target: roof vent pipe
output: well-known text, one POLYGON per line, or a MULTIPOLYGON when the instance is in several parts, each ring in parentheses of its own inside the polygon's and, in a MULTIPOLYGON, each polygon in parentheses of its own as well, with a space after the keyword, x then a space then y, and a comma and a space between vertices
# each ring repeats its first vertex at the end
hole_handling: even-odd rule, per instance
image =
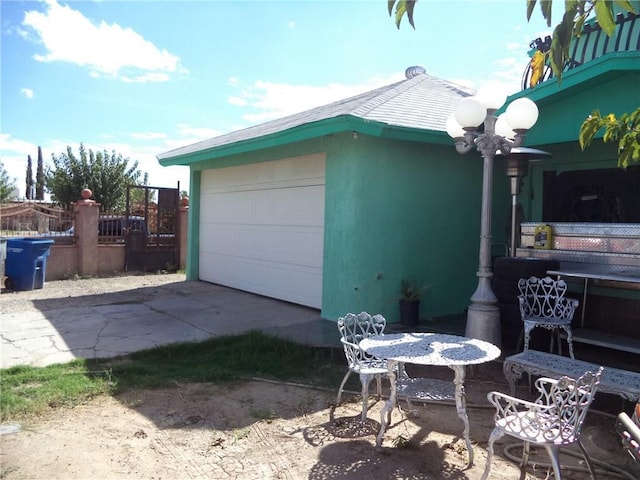
POLYGON ((408 67, 405 71, 405 78, 410 79, 414 77, 419 75, 426 74, 426 71, 424 67, 420 66, 410 66, 412 67, 408 67))

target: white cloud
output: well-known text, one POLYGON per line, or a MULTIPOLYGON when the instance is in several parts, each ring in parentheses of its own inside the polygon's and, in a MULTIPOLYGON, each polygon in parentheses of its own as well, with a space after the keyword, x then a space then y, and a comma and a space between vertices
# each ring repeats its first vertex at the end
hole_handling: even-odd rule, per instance
POLYGON ((34 97, 34 93, 32 89, 26 88, 22 88, 20 91, 21 94, 26 98, 30 99, 34 97))
POLYGON ((247 113, 242 117, 250 123, 258 123, 282 117, 336 101, 348 98, 403 79, 405 77, 401 74, 387 77, 375 77, 359 84, 350 85, 334 83, 319 86, 305 85, 296 85, 285 83, 268 82, 259 80, 247 87, 243 87, 238 81, 234 85, 243 90, 237 95, 229 96, 227 100, 232 105, 254 109, 257 113, 247 113))
POLYGON ((528 58, 520 59, 513 57, 505 57, 495 62, 496 67, 494 71, 493 77, 502 83, 502 88, 509 94, 514 94, 522 89, 521 84, 522 76, 528 62, 528 58))
POLYGON ((37 145, 26 141, 14 138, 9 134, 2 133, 0 136, 0 158, 10 179, 15 182, 17 188, 21 195, 24 195, 25 190, 27 159, 28 155, 31 155, 32 161, 37 163, 37 145))
POLYGON ((130 77, 125 75, 121 76, 121 80, 126 83, 141 83, 154 82, 158 83, 165 82, 169 81, 170 77, 167 73, 152 72, 148 73, 134 77, 130 77))
POLYGON ((237 97, 239 96, 231 96, 227 99, 230 104, 237 106, 244 106, 248 105, 248 103, 245 98, 237 97))
MULTIPOLYGON (((0 133, 0 152, 11 152, 11 153, 24 151, 26 148, 30 148, 32 145, 31 143, 12 138, 11 135, 4 133, 0 133)), ((4 153, 2 156, 4 157, 4 153)))
POLYGON ((27 33, 29 38, 34 38, 45 47, 46 53, 33 56, 39 62, 67 62, 88 68, 91 76, 102 76, 119 78, 123 81, 131 82, 168 81, 170 74, 178 72, 185 73, 180 64, 180 58, 164 49, 160 49, 130 28, 124 28, 117 24, 94 23, 77 10, 72 9, 69 5, 62 6, 55 0, 46 0, 47 9, 44 13, 33 10, 25 13, 23 27, 33 30, 27 33))
MULTIPOLYGON (((493 62, 494 68, 490 79, 496 81, 502 84, 502 88, 510 95, 518 92, 522 90, 522 78, 529 61, 529 58, 526 53, 529 49, 529 44, 531 40, 527 34, 520 33, 514 35, 516 40, 508 42, 502 46, 500 50, 505 52, 504 57, 498 59, 493 62)), ((514 30, 519 31, 519 29, 514 30)))

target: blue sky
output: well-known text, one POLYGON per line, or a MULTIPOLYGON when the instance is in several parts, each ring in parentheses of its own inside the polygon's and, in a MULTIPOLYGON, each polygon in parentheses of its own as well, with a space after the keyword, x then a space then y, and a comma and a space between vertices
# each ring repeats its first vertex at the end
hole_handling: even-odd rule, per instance
MULTIPOLYGON (((503 0, 419 0, 415 10, 415 31, 404 21, 399 31, 387 13, 387 0, 202 1, 28 1, 2 0, 0 4, 1 40, 0 159, 24 196, 27 155, 31 154, 35 171, 38 145, 42 147, 45 162, 70 146, 77 153, 80 141, 95 151, 112 150, 139 162, 140 170, 149 174, 150 185, 188 189, 188 168, 159 166, 155 155, 178 147, 335 101, 403 79, 406 67, 420 64, 432 75, 476 88, 486 81, 501 81, 510 94, 517 90, 526 64, 529 41, 550 32, 538 10, 527 23, 525 1, 503 0)), ((562 11, 553 14, 560 20, 562 11)))

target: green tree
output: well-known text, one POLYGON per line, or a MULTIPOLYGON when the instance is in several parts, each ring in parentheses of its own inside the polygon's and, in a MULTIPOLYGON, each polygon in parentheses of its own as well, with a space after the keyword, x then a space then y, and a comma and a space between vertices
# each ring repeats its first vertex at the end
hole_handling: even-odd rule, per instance
POLYGON ((44 200, 45 179, 44 174, 44 166, 43 161, 42 150, 40 146, 38 146, 38 156, 36 176, 36 188, 35 186, 36 195, 35 200, 44 200))
POLYGON ((32 160, 29 154, 27 161, 26 178, 26 192, 25 197, 29 200, 33 200, 35 195, 34 194, 34 185, 32 167, 32 160))
POLYGON ((603 142, 618 142, 617 152, 618 154, 618 165, 623 168, 627 168, 632 163, 640 162, 640 107, 630 114, 625 113, 618 117, 611 113, 603 117, 598 110, 593 111, 581 126, 579 138, 580 145, 583 150, 589 146, 597 133, 604 128, 603 142))
MULTIPOLYGON (((146 190, 142 188, 134 188, 130 190, 130 208, 135 206, 139 207, 145 205, 146 202, 156 202, 156 189, 150 189, 146 190), (147 192, 145 196, 145 191, 147 192)), ((139 182, 135 185, 142 186, 149 186, 148 179, 148 173, 145 172, 143 176, 142 182, 139 182)))
POLYGON ((67 151, 57 156, 52 154, 53 167, 48 167, 45 176, 45 183, 52 196, 52 201, 68 209, 71 203, 79 200, 81 190, 88 187, 93 193, 93 199, 100 204, 100 210, 104 212, 114 212, 124 210, 126 202, 126 193, 127 185, 132 184, 137 185, 141 176, 136 160, 130 165, 130 160, 115 152, 109 153, 105 150, 101 152, 94 153, 91 149, 87 150, 81 142, 79 149, 79 156, 75 155, 71 147, 67 146, 67 151))
POLYGON ((3 162, 0 159, 0 202, 6 202, 11 196, 16 187, 15 181, 10 179, 7 171, 5 170, 3 162))
MULTIPOLYGON (((551 47, 549 52, 551 67, 558 83, 562 83, 562 75, 565 64, 569 58, 569 48, 573 37, 580 35, 585 21, 593 14, 604 32, 610 37, 615 32, 615 6, 627 12, 636 12, 635 2, 628 0, 566 0, 565 11, 562 20, 553 30, 551 47)), ((589 145, 599 131, 604 129, 603 142, 618 142, 618 166, 625 168, 632 162, 640 162, 640 105, 631 114, 625 113, 619 116, 612 113, 602 117, 599 111, 594 111, 580 126, 579 142, 583 151, 589 145)), ((388 13, 394 17, 396 26, 400 28, 402 18, 406 15, 411 26, 415 28, 413 16, 416 0, 388 0, 388 13)), ((549 27, 552 23, 552 0, 540 0, 539 4, 541 12, 549 27)), ((527 21, 531 18, 538 0, 527 0, 526 5, 527 21)))

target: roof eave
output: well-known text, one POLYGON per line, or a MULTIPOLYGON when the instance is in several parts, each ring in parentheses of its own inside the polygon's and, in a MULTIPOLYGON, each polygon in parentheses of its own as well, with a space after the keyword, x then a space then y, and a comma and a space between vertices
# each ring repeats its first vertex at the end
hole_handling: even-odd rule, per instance
POLYGON ((423 129, 412 127, 392 126, 386 124, 380 137, 401 140, 444 145, 453 145, 453 141, 445 131, 423 129))
POLYGON ((624 52, 614 52, 604 55, 581 66, 563 73, 561 83, 554 77, 535 87, 520 91, 510 96, 508 102, 521 97, 526 97, 536 102, 540 106, 556 101, 561 98, 575 94, 575 89, 587 88, 595 84, 601 84, 626 72, 638 72, 640 68, 640 51, 626 51, 624 52))
POLYGON ((381 122, 368 120, 350 115, 344 115, 305 124, 274 133, 232 143, 206 148, 193 152, 172 155, 170 152, 156 156, 161 166, 188 165, 202 161, 217 158, 247 153, 292 143, 308 140, 346 131, 352 131, 362 134, 384 138, 443 144, 449 143, 450 139, 445 132, 391 125, 381 122))
POLYGON ((273 133, 222 145, 215 146, 189 153, 172 155, 170 152, 156 156, 162 166, 187 165, 204 160, 246 153, 250 152, 324 136, 339 132, 349 130, 349 116, 340 116, 309 123, 273 133))

